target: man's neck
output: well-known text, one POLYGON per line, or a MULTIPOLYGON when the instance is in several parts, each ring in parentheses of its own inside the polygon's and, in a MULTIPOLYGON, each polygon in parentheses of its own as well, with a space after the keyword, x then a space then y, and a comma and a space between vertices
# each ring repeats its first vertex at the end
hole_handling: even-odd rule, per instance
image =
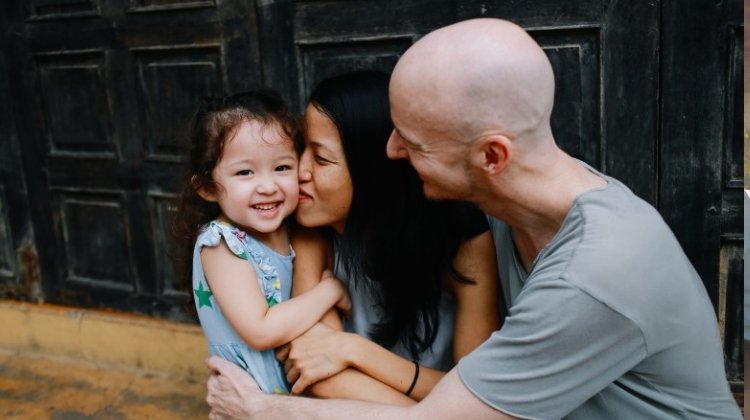
POLYGON ((542 166, 543 170, 527 170, 516 175, 507 194, 502 197, 496 197, 484 210, 489 214, 503 221, 511 227, 517 251, 526 270, 530 270, 534 260, 540 252, 555 236, 578 196, 590 190, 605 187, 607 182, 583 166, 576 160, 561 152, 559 158, 542 166))

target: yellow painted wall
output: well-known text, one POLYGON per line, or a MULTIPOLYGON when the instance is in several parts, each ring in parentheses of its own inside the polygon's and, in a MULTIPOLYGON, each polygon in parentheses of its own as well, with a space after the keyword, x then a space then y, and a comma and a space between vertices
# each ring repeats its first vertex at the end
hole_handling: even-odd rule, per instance
POLYGON ((136 368, 178 376, 194 377, 201 380, 207 377, 208 372, 203 362, 207 354, 206 342, 199 326, 175 323, 136 315, 62 307, 53 305, 42 305, 0 300, 0 323, 5 331, 0 336, 0 348, 21 352, 30 351, 83 360, 96 363, 117 365, 136 368))

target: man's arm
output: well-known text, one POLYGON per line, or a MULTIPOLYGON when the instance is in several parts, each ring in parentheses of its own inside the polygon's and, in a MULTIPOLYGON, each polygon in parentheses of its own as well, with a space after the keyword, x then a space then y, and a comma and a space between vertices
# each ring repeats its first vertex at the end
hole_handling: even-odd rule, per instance
POLYGON ((344 419, 355 418, 367 420, 428 418, 433 419, 462 419, 460 418, 506 420, 515 418, 493 409, 474 396, 461 382, 456 369, 451 370, 425 399, 416 405, 408 407, 400 407, 349 400, 320 400, 301 397, 293 397, 263 394, 245 371, 229 362, 217 357, 211 357, 206 363, 213 372, 208 382, 207 402, 211 408, 210 419, 293 419, 297 418, 312 419, 344 419))

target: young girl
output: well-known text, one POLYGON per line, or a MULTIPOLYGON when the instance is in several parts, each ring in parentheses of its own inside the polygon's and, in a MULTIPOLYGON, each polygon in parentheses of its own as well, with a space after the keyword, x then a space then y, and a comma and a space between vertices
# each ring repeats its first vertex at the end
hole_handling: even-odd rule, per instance
POLYGON ((192 284, 198 316, 209 345, 209 351, 239 365, 252 375, 265 393, 289 393, 283 369, 275 359, 273 349, 299 336, 316 322, 332 307, 348 310, 348 296, 341 284, 330 275, 325 275, 313 289, 290 300, 293 251, 290 246, 288 226, 285 220, 296 208, 299 194, 297 172, 298 160, 293 141, 296 131, 296 121, 277 94, 265 91, 256 91, 215 99, 205 99, 194 117, 192 125, 189 178, 183 191, 181 209, 178 216, 195 241, 192 262, 192 284))

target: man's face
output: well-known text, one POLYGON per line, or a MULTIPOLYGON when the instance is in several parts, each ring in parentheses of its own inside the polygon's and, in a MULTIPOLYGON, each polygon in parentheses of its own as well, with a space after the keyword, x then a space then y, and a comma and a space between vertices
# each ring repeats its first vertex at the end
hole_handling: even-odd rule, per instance
POLYGON ((408 119, 401 119, 398 115, 395 107, 392 107, 392 116, 394 124, 394 129, 388 141, 386 150, 389 158, 394 159, 407 159, 415 169, 423 183, 423 192, 427 198, 436 200, 443 199, 467 199, 471 191, 471 186, 468 161, 468 152, 465 145, 457 141, 439 137, 440 133, 436 130, 429 129, 421 130, 419 124, 410 125, 408 119))

